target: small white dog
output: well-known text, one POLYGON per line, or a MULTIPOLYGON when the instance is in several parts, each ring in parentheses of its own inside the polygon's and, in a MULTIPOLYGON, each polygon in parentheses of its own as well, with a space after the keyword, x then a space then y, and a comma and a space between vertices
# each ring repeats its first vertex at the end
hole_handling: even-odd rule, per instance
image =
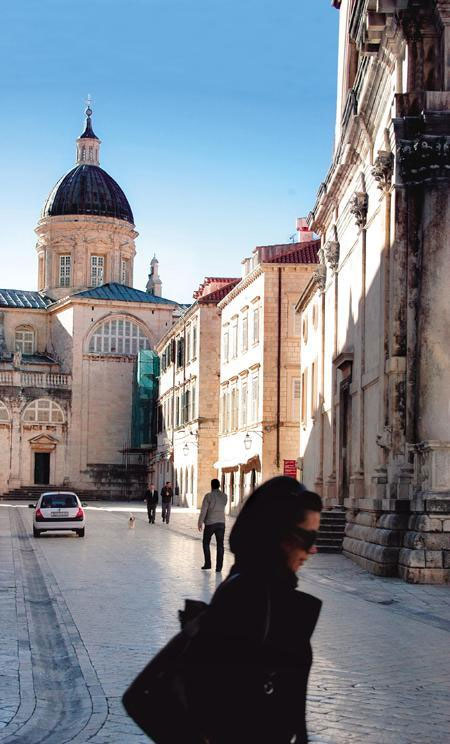
POLYGON ((134 529, 135 527, 136 518, 135 517, 131 512, 128 521, 128 526, 130 529, 134 529))

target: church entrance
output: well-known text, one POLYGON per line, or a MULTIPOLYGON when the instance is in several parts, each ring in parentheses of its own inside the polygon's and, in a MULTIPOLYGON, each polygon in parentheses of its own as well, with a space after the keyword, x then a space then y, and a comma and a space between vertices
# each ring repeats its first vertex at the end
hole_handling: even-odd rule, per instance
POLYGON ((34 484, 46 485, 50 483, 50 452, 34 452, 34 484))

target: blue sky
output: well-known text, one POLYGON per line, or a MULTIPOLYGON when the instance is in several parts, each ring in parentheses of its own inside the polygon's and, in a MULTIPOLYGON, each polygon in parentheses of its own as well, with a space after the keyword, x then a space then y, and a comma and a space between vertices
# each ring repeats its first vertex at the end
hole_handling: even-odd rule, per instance
POLYGON ((150 259, 158 254, 164 296, 188 302, 204 275, 240 276, 240 261, 256 245, 285 242, 294 231, 296 217, 307 215, 313 205, 317 189, 329 166, 332 152, 335 105, 338 13, 327 0, 86 0, 24 0, 4 6, 0 39, 0 90, 3 102, 0 135, 3 146, 0 209, 2 232, 0 283, 2 287, 36 289, 35 227, 44 201, 57 179, 74 165, 75 139, 82 132, 84 100, 89 92, 93 97, 94 131, 102 139, 101 164, 122 187, 131 203, 138 233, 134 286, 145 287, 150 259))

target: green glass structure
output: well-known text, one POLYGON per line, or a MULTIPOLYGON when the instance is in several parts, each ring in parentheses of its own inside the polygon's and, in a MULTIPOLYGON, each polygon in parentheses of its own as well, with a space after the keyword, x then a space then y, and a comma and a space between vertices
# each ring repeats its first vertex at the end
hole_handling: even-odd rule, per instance
POLYGON ((136 359, 134 370, 133 382, 131 444, 133 448, 156 445, 156 403, 158 395, 159 361, 158 355, 153 350, 140 350, 136 359))

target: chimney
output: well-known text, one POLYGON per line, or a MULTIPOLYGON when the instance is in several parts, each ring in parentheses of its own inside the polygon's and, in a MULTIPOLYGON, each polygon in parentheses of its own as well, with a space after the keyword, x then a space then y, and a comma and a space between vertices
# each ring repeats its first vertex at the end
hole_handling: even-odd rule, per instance
POLYGON ((313 232, 309 229, 306 218, 297 218, 296 223, 296 230, 298 234, 298 243, 303 243, 308 242, 313 240, 313 232))

